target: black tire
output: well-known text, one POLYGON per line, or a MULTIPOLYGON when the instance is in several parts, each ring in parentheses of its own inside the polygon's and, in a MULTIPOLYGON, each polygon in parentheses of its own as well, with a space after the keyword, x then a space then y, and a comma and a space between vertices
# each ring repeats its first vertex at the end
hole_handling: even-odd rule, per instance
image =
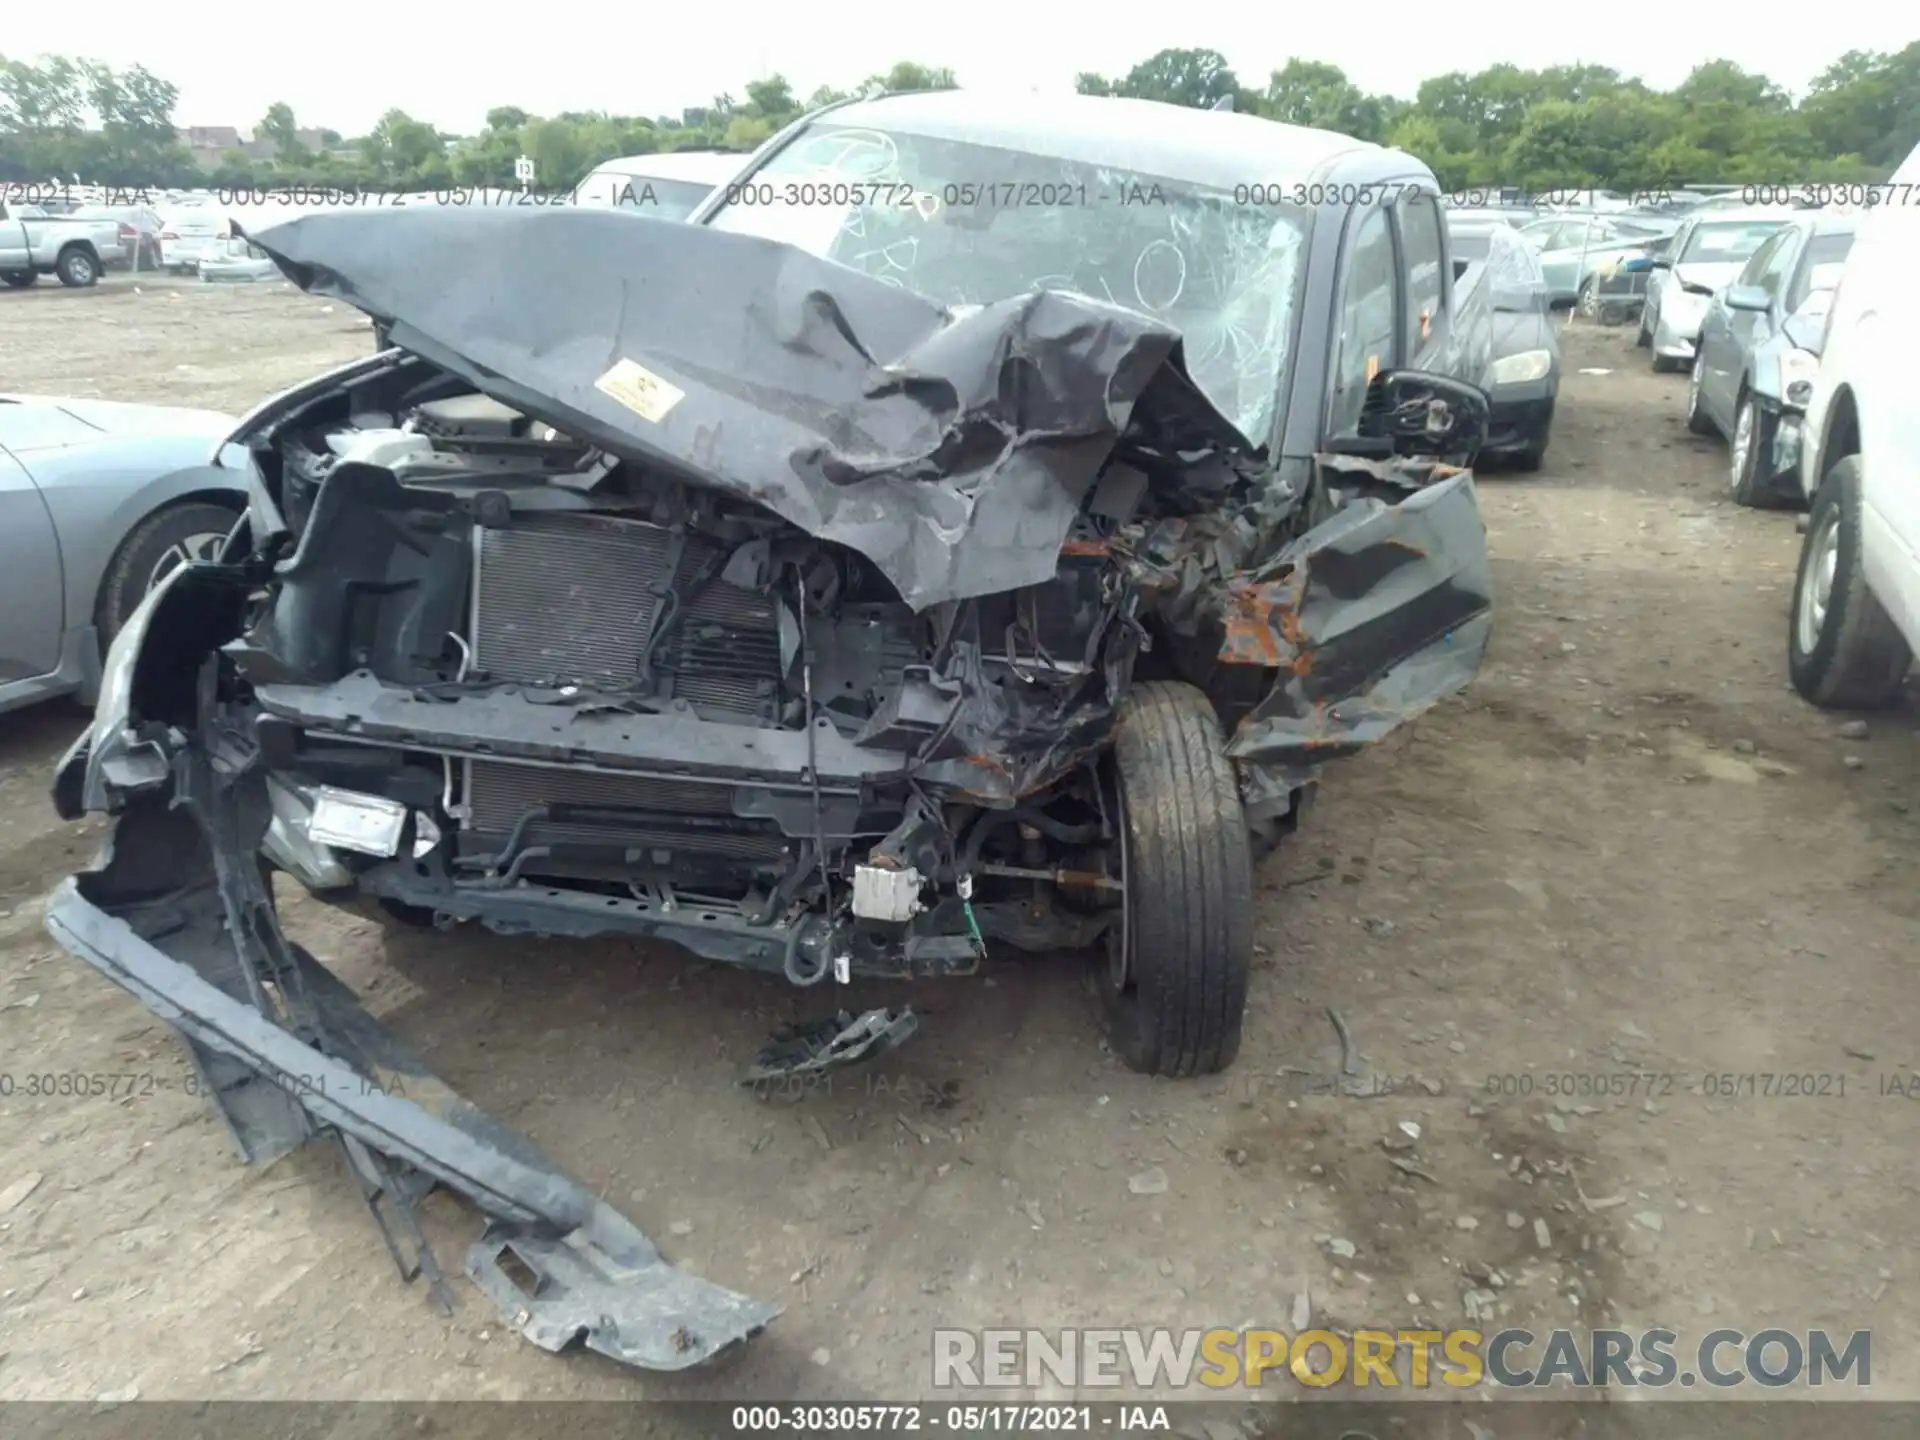
POLYGON ((1528 443, 1524 448, 1510 453, 1507 459, 1512 469, 1523 472, 1536 472, 1542 467, 1545 444, 1545 440, 1537 439, 1528 443))
MULTIPOLYGON (((1652 346, 1652 335, 1648 325, 1647 317, 1643 306, 1640 317, 1635 342, 1636 348, 1646 349, 1652 346)), ((1659 368, 1658 357, 1655 357, 1655 369, 1659 368)))
POLYGON ((1682 368, 1679 362, 1673 357, 1664 356, 1656 354, 1652 356, 1651 363, 1652 370, 1656 373, 1673 373, 1682 368))
POLYGON ((188 502, 168 506, 149 515, 126 536, 108 568, 96 605, 95 621, 103 652, 143 599, 169 553, 207 535, 225 535, 233 528, 238 512, 209 502, 188 502))
POLYGON ((102 267, 96 256, 83 245, 75 244, 67 247, 60 252, 56 260, 55 273, 62 284, 71 288, 88 288, 98 283, 102 267))
POLYGON ((1686 427, 1690 434, 1717 439, 1719 432, 1701 404, 1701 393, 1704 371, 1704 356, 1697 350, 1690 374, 1686 413, 1686 427))
POLYGON ((20 272, 9 272, 0 277, 9 288, 22 289, 35 285, 39 277, 37 271, 22 271, 20 272))
POLYGON ((1813 705, 1835 709, 1876 709, 1894 701, 1913 658, 1907 642, 1866 585, 1860 556, 1861 468, 1857 455, 1837 461, 1827 472, 1813 501, 1797 574, 1789 625, 1789 671, 1795 689, 1813 705), (1825 604, 1817 621, 1806 607, 1820 556, 1830 539, 1834 547, 1832 573, 1825 604))
POLYGON ((1107 955, 1096 979, 1111 1043, 1133 1070, 1167 1077, 1217 1073, 1231 1065, 1239 1049, 1252 958, 1253 906, 1251 848, 1236 778, 1211 704, 1198 688, 1174 681, 1136 685, 1124 704, 1116 736, 1114 763, 1126 831, 1127 914, 1124 974, 1107 955))
POLYGON ((1767 510, 1783 508, 1788 502, 1767 484, 1771 472, 1766 457, 1771 455, 1778 418, 1760 406, 1749 391, 1742 390, 1736 411, 1736 435, 1742 410, 1752 409, 1751 434, 1743 461, 1735 469, 1734 455, 1736 447, 1730 446, 1729 458, 1731 493, 1736 504, 1750 508, 1767 510))

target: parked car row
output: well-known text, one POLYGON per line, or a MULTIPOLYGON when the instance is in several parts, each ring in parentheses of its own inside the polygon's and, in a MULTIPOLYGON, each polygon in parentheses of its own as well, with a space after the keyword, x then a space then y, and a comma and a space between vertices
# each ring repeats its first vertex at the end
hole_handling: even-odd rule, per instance
POLYGON ((1738 503, 1761 509, 1797 503, 1802 499, 1797 479, 1802 417, 1819 365, 1833 294, 1857 235, 1860 216, 1812 211, 1775 225, 1740 268, 1708 298, 1695 342, 1687 395, 1686 425, 1694 433, 1728 438, 1731 494, 1738 503))
MULTIPOLYGON (((1920 409, 1911 402, 1913 335, 1920 330, 1920 207, 1895 202, 1867 209, 1739 206, 1723 202, 1695 207, 1669 239, 1649 247, 1653 275, 1639 321, 1638 344, 1650 350, 1654 370, 1689 369, 1684 415, 1691 433, 1727 440, 1729 494, 1737 504, 1755 509, 1804 508, 1808 511, 1788 621, 1787 668, 1797 693, 1822 708, 1863 709, 1889 705, 1902 693, 1920 637, 1920 409)), ((1895 194, 1920 187, 1920 148, 1915 148, 1888 187, 1895 194)))

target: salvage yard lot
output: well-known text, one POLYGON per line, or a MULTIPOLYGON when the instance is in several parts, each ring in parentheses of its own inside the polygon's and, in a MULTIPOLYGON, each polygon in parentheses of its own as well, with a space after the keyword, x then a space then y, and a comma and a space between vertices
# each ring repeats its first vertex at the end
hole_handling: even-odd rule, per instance
MULTIPOLYGON (((1920 730, 1912 702, 1846 736, 1787 690, 1783 630, 1798 542, 1789 518, 1738 510, 1726 498, 1724 450, 1684 434, 1681 378, 1650 375, 1628 332, 1575 329, 1553 446, 1539 475, 1484 477, 1497 587, 1494 644, 1471 691, 1331 774, 1301 832, 1259 869, 1257 966, 1241 1058, 1228 1076, 1188 1083, 1143 1079, 1103 1049, 1092 1003, 1069 963, 993 963, 988 979, 860 988, 845 1006, 912 1002, 924 1033, 878 1067, 804 1092, 758 1096, 733 1082, 771 1029, 824 1008, 817 995, 659 947, 392 931, 280 891, 292 934, 331 962, 441 1075, 631 1214, 675 1262, 788 1309, 717 1381, 643 1377, 595 1357, 550 1359, 509 1333, 464 1280, 450 1320, 399 1281, 336 1153, 317 1146, 256 1174, 239 1168, 168 1027, 55 947, 42 928, 42 896, 91 854, 99 824, 62 825, 45 800, 51 764, 83 722, 66 704, 0 720, 0 1397, 567 1398, 692 1394, 899 1399, 927 1392, 934 1326, 1291 1326, 1302 1293, 1318 1326, 1454 1327, 1488 1267, 1502 1278, 1488 1325, 1873 1330, 1875 1392, 1920 1394, 1920 1315, 1905 1224, 1915 1196, 1920 1086, 1912 962, 1920 942, 1920 730), (1333 1085, 1342 1052, 1328 1010, 1350 1031, 1363 1084, 1333 1085)), ((370 346, 364 319, 277 285, 226 288, 123 280, 93 290, 4 296, 7 383, 16 390, 242 409, 370 346)), ((478 1222, 435 1200, 429 1230, 451 1265, 478 1222)))

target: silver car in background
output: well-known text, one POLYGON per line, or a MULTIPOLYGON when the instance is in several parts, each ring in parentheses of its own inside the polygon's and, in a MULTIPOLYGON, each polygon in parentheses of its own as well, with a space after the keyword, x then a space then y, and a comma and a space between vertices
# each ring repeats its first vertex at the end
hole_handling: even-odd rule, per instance
POLYGON ((1797 474, 1803 413, 1817 374, 1828 312, 1861 220, 1858 214, 1810 211, 1783 224, 1752 255, 1738 276, 1711 299, 1702 325, 1688 391, 1687 424, 1691 433, 1728 437, 1731 494, 1736 503, 1755 508, 1772 508, 1802 502, 1797 474))
POLYGON ((1538 253, 1550 300, 1558 306, 1571 301, 1585 318, 1596 314, 1600 278, 1610 263, 1673 231, 1677 222, 1661 216, 1628 212, 1602 214, 1577 214, 1544 218, 1520 229, 1519 234, 1538 253))
POLYGON ((1703 207, 1687 217, 1663 253, 1656 255, 1640 322, 1640 344, 1652 347, 1652 367, 1657 371, 1690 369, 1707 309, 1716 291, 1733 282, 1756 250, 1795 213, 1778 207, 1703 207))
POLYGON ((181 564, 213 556, 245 506, 242 472, 206 468, 236 422, 222 413, 192 409, 22 395, 0 395, 0 566, 6 602, 0 609, 0 712, 70 692, 91 702, 105 648, 152 586, 181 564))

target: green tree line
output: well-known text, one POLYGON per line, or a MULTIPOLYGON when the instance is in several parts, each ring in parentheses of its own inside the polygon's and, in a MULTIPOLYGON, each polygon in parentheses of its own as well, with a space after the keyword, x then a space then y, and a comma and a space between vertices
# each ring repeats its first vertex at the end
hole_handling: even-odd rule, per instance
MULTIPOLYGON (((1294 58, 1260 86, 1244 84, 1219 51, 1164 49, 1118 77, 1081 73, 1076 86, 1082 94, 1130 96, 1199 107, 1220 105, 1285 122, 1328 128, 1408 150, 1426 161, 1449 189, 1508 184, 1533 190, 1598 186, 1630 191, 1683 184, 1883 180, 1920 138, 1920 41, 1897 52, 1851 51, 1820 73, 1802 98, 1726 60, 1706 61, 1674 89, 1662 92, 1601 65, 1563 65, 1532 71, 1505 64, 1430 77, 1410 99, 1363 91, 1336 65, 1294 58)), ((0 57, 0 180, 70 180, 118 186, 253 185, 358 185, 411 190, 460 185, 513 185, 516 158, 532 157, 541 189, 569 187, 608 157, 684 149, 748 150, 804 111, 853 93, 951 88, 954 71, 905 61, 847 91, 824 87, 803 98, 777 73, 670 117, 571 111, 544 117, 510 105, 491 109, 479 134, 453 137, 394 107, 365 135, 351 139, 303 128, 289 105, 276 102, 253 128, 272 152, 263 157, 230 150, 209 171, 176 138, 177 87, 137 65, 122 72, 95 61, 54 56, 31 62, 0 57)))

